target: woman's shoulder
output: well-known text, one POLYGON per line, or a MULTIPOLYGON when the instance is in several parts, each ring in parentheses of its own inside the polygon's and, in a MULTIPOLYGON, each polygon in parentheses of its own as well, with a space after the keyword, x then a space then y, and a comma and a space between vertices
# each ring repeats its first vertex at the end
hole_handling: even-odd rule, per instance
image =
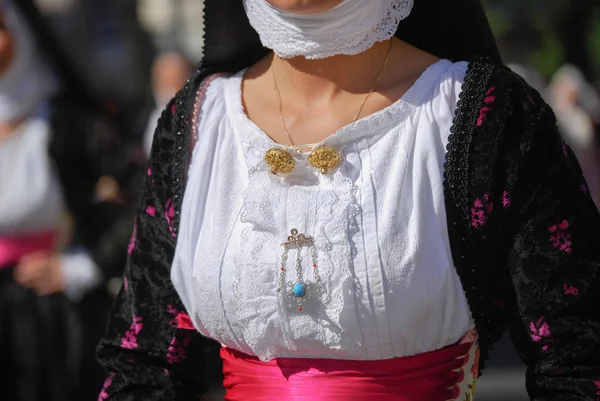
POLYGON ((460 93, 460 107, 465 108, 473 106, 478 106, 482 103, 489 104, 493 101, 495 105, 500 106, 504 105, 508 106, 520 101, 534 99, 542 100, 538 92, 527 84, 521 77, 506 66, 493 63, 484 59, 453 61, 442 59, 431 65, 424 72, 422 77, 435 92, 436 96, 453 95, 460 93))
POLYGON ((468 63, 457 108, 458 109, 456 123, 459 129, 464 128, 484 130, 497 130, 498 126, 503 126, 515 120, 528 121, 542 112, 551 112, 550 108, 536 90, 526 83, 524 79, 504 65, 495 64, 486 60, 475 60, 468 63))
POLYGON ((187 174, 187 167, 191 159, 191 155, 197 140, 199 120, 203 113, 209 109, 222 115, 225 111, 225 102, 226 90, 232 87, 232 80, 239 79, 241 72, 237 70, 230 72, 215 68, 198 68, 178 93, 171 100, 163 110, 156 126, 148 166, 150 171, 156 171, 153 176, 153 181, 159 182, 158 171, 163 172, 164 182, 185 182, 187 174))
POLYGON ((178 136, 187 138, 194 132, 194 125, 197 121, 203 106, 207 104, 211 104, 218 105, 224 102, 225 94, 225 90, 231 80, 236 79, 238 74, 226 73, 206 69, 198 68, 184 86, 171 100, 162 112, 158 122, 153 145, 153 149, 157 147, 161 140, 172 140, 178 136))
POLYGON ((455 108, 458 97, 462 89, 467 71, 469 66, 468 62, 455 62, 443 59, 431 65, 423 74, 422 79, 426 80, 425 85, 428 85, 430 92, 426 98, 430 100, 440 100, 448 105, 451 109, 455 108))
POLYGON ((483 59, 469 62, 465 73, 464 84, 465 100, 481 100, 491 102, 493 97, 496 104, 514 107, 519 102, 527 103, 530 105, 547 106, 538 91, 526 83, 523 78, 506 66, 498 64, 483 59))
POLYGON ((490 157, 519 160, 524 150, 530 149, 544 137, 548 138, 552 134, 553 138, 559 140, 556 131, 556 121, 552 109, 544 100, 539 92, 526 83, 524 79, 507 67, 482 60, 469 62, 452 129, 457 149, 462 147, 458 143, 467 144, 472 155, 481 155, 480 163, 489 162, 490 157))

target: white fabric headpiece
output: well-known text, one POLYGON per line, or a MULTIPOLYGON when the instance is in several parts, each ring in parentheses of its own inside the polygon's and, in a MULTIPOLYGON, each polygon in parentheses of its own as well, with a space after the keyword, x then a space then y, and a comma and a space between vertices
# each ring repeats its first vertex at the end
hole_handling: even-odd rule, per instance
POLYGON ((283 11, 272 6, 265 0, 244 0, 247 15, 252 26, 258 33, 263 45, 272 50, 281 58, 290 58, 302 55, 308 59, 319 59, 339 55, 353 55, 366 51, 377 42, 387 40, 393 37, 401 20, 405 19, 411 12, 415 0, 345 0, 333 9, 317 14, 295 14, 283 11))
POLYGON ((0 76, 0 121, 11 121, 25 117, 45 101, 55 94, 58 88, 57 80, 37 48, 35 39, 29 29, 21 19, 11 2, 3 2, 1 7, 8 30, 13 37, 15 53, 11 65, 0 76))

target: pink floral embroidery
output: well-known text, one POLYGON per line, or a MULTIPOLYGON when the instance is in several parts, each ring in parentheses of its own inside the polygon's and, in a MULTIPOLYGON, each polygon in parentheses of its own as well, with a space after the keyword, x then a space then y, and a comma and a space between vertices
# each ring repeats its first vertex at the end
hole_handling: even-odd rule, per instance
POLYGON ((128 246, 128 254, 130 255, 132 254, 134 249, 135 249, 135 246, 137 234, 137 224, 138 223, 134 224, 133 232, 128 246))
POLYGON ((596 381, 594 381, 595 386, 596 384, 597 390, 598 390, 597 395, 600 396, 600 380, 596 381))
POLYGON ((532 105, 535 105, 536 104, 532 97, 528 95, 528 98, 532 105))
POLYGON ((477 127, 481 126, 482 125, 484 120, 487 116, 487 112, 491 111, 491 108, 485 106, 480 109, 480 113, 478 118, 477 121, 477 127))
POLYGON ((478 198, 476 199, 472 208, 471 207, 472 221, 472 227, 478 227, 485 226, 489 215, 493 209, 493 203, 491 200, 491 194, 484 194, 482 199, 478 198))
POLYGON ((190 317, 187 313, 183 312, 169 304, 167 307, 167 312, 175 317, 170 321, 170 325, 179 328, 177 329, 191 330, 195 330, 195 327, 194 327, 190 317))
POLYGON ((478 127, 482 125, 484 120, 487 116, 487 113, 492 110, 488 105, 494 104, 495 100, 495 96, 492 96, 492 94, 495 90, 495 87, 491 87, 486 93, 486 96, 483 102, 487 105, 481 108, 477 122, 478 127))
POLYGON ((176 112, 176 106, 174 103, 171 108, 171 113, 174 115, 176 112))
POLYGON ((511 199, 508 192, 506 191, 503 192, 502 199, 503 207, 506 208, 510 207, 511 203, 511 199))
POLYGON ((178 318, 180 313, 182 313, 180 310, 174 307, 170 304, 168 305, 167 306, 167 312, 173 316, 173 319, 168 323, 173 327, 178 327, 178 318))
POLYGON ((155 216, 156 212, 156 208, 152 206, 147 206, 146 211, 147 214, 153 217, 155 216))
POLYGON ((152 176, 152 169, 148 168, 147 173, 148 176, 152 176))
POLYGON ((567 232, 569 225, 568 221, 564 219, 560 224, 554 225, 549 226, 550 237, 550 241, 553 247, 563 252, 570 254, 572 250, 571 234, 567 232))
POLYGON ((128 283, 128 279, 126 276, 123 280, 124 289, 127 291, 129 287, 128 283))
POLYGON ((180 311, 176 308, 175 308, 170 304, 168 304, 167 307, 167 312, 172 315, 177 315, 180 311))
POLYGON ((111 373, 107 378, 104 383, 103 388, 100 393, 98 399, 98 401, 103 401, 108 399, 109 398, 109 394, 107 392, 108 388, 111 386, 115 373, 111 373))
POLYGON ((134 349, 138 348, 137 336, 143 328, 142 319, 143 318, 134 316, 133 322, 130 327, 126 332, 121 344, 122 348, 129 349, 134 349))
MULTIPOLYGON (((544 317, 542 317, 536 322, 538 323, 532 322, 530 324, 530 334, 534 342, 538 343, 544 341, 550 340, 550 335, 551 335, 548 323, 544 321, 544 317)), ((549 345, 545 345, 541 348, 546 351, 549 345)))
POLYGON ((568 157, 568 153, 566 144, 564 141, 562 144, 562 148, 564 156, 567 157, 568 157))
POLYGON ((184 332, 179 332, 173 338, 167 351, 167 360, 169 364, 177 363, 181 361, 186 358, 187 348, 191 341, 191 337, 188 333, 184 332))
POLYGON ((564 290, 564 294, 567 295, 572 295, 577 296, 579 295, 579 291, 576 287, 572 286, 568 286, 565 284, 563 288, 564 290))
POLYGON ((165 207, 165 217, 168 223, 170 231, 173 237, 177 237, 173 227, 173 221, 175 214, 174 204, 172 200, 173 199, 169 199, 166 204, 165 207))

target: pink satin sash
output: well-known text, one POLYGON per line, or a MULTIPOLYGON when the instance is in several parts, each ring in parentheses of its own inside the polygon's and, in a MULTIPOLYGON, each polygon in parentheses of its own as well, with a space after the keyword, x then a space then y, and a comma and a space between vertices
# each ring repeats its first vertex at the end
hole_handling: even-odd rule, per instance
POLYGON ((359 361, 281 358, 269 362, 265 362, 237 351, 223 347, 220 352, 223 360, 224 384, 226 390, 225 401, 364 401, 369 400, 404 401, 446 401, 456 399, 460 394, 459 385, 465 377, 464 368, 469 359, 469 354, 476 342, 465 342, 436 351, 415 356, 377 361, 359 361))
POLYGON ((25 255, 36 252, 53 250, 56 244, 58 236, 56 231, 48 231, 39 233, 10 236, 0 236, 0 269, 10 267, 16 265, 25 255))

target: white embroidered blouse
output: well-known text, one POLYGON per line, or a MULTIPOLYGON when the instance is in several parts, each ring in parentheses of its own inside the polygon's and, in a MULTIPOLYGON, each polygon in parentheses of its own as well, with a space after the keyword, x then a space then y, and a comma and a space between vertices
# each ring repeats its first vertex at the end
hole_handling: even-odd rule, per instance
MULTIPOLYGON (((201 108, 198 139, 193 152, 171 278, 198 331, 228 347, 268 360, 278 357, 293 357, 374 360, 414 355, 452 345, 475 326, 463 289, 452 263, 443 194, 445 150, 467 65, 443 60, 429 67, 402 98, 387 108, 342 128, 322 143, 341 152, 341 165, 325 176, 309 165, 305 156, 296 156, 296 169, 288 176, 273 176, 263 159, 266 151, 277 145, 244 114, 241 98, 242 72, 230 78, 217 78, 210 84, 201 108), (277 291, 284 243, 293 228, 315 238, 323 289, 305 303, 301 312, 277 291)), ((306 280, 313 281, 313 263, 307 251, 303 253, 302 265, 306 280)), ((295 253, 291 252, 286 281, 295 280, 295 253)))

